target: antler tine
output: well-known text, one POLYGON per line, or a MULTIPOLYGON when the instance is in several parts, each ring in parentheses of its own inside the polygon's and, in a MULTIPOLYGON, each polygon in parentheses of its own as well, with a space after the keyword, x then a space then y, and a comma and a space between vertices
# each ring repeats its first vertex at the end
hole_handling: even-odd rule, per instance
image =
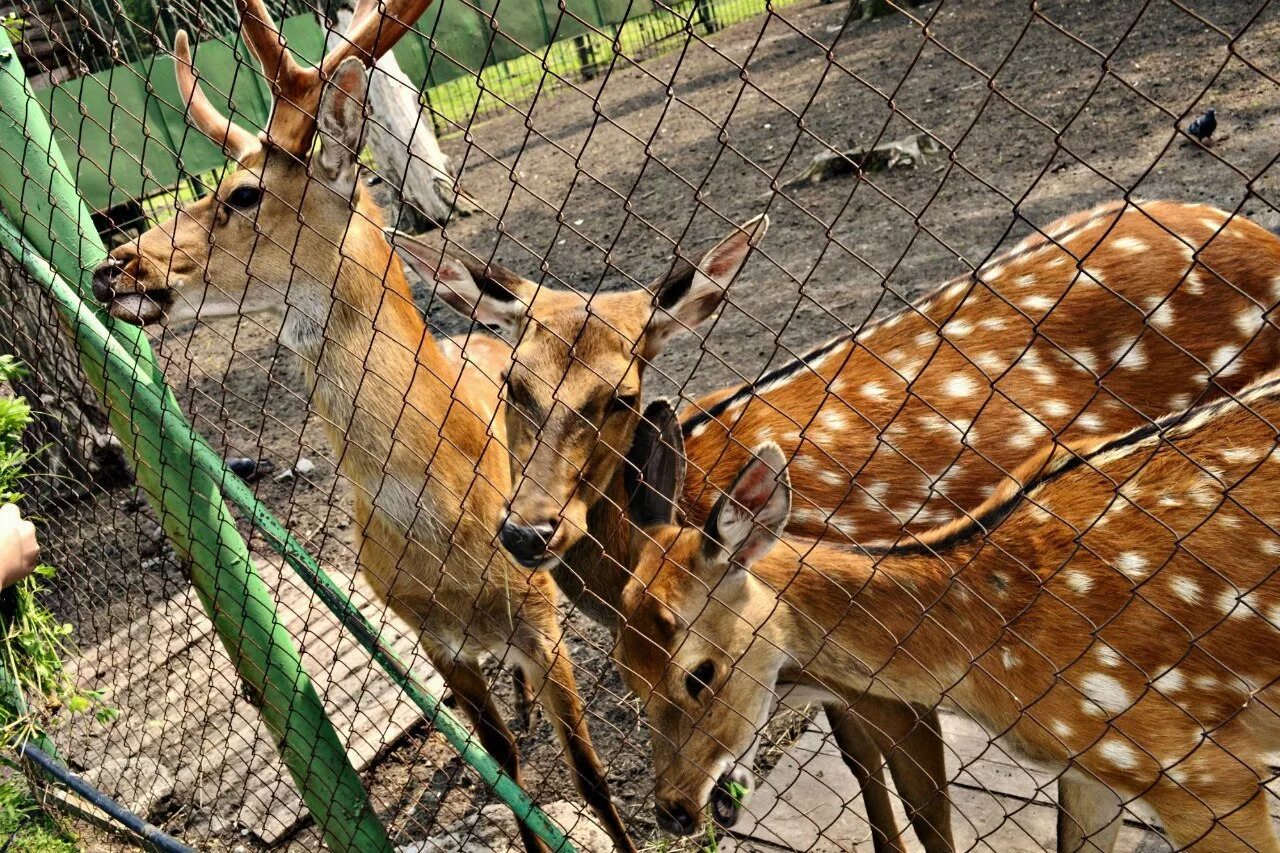
POLYGON ((272 19, 263 0, 236 0, 241 22, 241 29, 246 45, 262 66, 263 73, 274 91, 278 92, 281 86, 286 85, 297 76, 301 69, 288 50, 281 34, 272 19))
POLYGON ((176 34, 174 50, 177 82, 191 124, 198 130, 225 151, 233 160, 240 161, 258 149, 261 143, 256 135, 225 117, 214 107, 205 94, 196 76, 191 53, 189 37, 185 30, 181 30, 176 34))
POLYGON ((378 0, 358 0, 351 26, 340 45, 324 57, 322 68, 324 75, 331 74, 345 59, 355 56, 371 66, 394 46, 413 26, 431 4, 433 0, 386 0, 385 5, 378 0))

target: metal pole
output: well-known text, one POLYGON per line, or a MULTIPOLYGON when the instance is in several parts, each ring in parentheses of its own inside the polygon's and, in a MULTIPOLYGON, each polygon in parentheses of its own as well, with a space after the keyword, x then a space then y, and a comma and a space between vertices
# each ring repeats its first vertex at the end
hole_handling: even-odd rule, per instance
MULTIPOLYGON (((85 337, 73 311, 66 318, 76 338, 85 372, 107 404, 112 426, 134 461, 137 477, 173 545, 190 560, 191 579, 250 695, 275 738, 283 760, 332 851, 392 851, 393 847, 369 802, 364 786, 353 768, 278 613, 222 498, 217 481, 194 464, 191 445, 173 440, 154 416, 137 410, 130 397, 140 383, 159 388, 159 408, 164 417, 183 418, 175 397, 167 388, 142 331, 108 319, 99 318, 112 342, 130 352, 138 373, 125 370, 85 337)), ((93 270, 105 255, 43 114, 27 85, 6 33, 0 33, 0 149, 16 162, 0 165, 0 205, 35 251, 85 295, 93 270)), ((24 263, 34 261, 23 246, 7 246, 24 263)), ((14 231, 5 227, 6 243, 13 243, 14 231)))

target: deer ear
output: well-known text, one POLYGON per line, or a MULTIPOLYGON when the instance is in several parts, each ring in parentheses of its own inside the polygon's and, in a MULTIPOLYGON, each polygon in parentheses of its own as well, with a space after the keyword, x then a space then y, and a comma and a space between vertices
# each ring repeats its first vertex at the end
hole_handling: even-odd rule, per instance
POLYGON ((760 242, 768 228, 768 217, 762 214, 741 226, 698 259, 695 265, 681 259, 668 275, 652 284, 649 289, 653 296, 653 315, 645 335, 646 350, 649 357, 656 355, 673 336, 691 330, 712 315, 722 302, 728 288, 741 269, 751 249, 760 242))
POLYGON ((717 562, 729 561, 745 569, 766 554, 775 544, 790 516, 791 490, 785 457, 776 442, 768 442, 756 448, 753 458, 743 466, 732 486, 715 504, 704 527, 703 549, 707 556, 717 562))
POLYGON ((388 229, 387 234, 406 262, 425 281, 438 281, 443 287, 436 289, 436 295, 458 313, 512 339, 517 336, 538 286, 495 263, 483 264, 469 260, 443 256, 442 251, 414 236, 388 229))
POLYGON ((643 412, 624 464, 624 480, 629 502, 629 515, 634 525, 642 529, 660 525, 669 525, 675 522, 678 503, 682 493, 686 469, 682 431, 675 409, 667 399, 653 401, 643 412))
POLYGON ((341 194, 349 195, 354 189, 357 175, 357 164, 364 124, 363 109, 368 89, 368 75, 362 62, 354 57, 343 60, 325 83, 317 116, 317 124, 321 140, 320 149, 313 161, 321 178, 341 194))

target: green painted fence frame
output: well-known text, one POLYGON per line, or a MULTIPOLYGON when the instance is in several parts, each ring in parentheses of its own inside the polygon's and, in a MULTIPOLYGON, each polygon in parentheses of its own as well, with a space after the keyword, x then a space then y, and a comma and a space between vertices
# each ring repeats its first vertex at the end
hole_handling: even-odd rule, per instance
POLYGON ((109 408, 112 424, 134 461, 138 478, 173 542, 192 562, 192 580, 243 680, 250 686, 287 766, 332 851, 391 851, 389 842, 307 676, 220 494, 225 491, 299 574, 513 812, 556 852, 575 853, 563 832, 496 763, 465 728, 421 684, 335 582, 186 421, 140 330, 107 317, 84 300, 93 270, 106 255, 71 180, 46 119, 24 81, 7 39, 0 33, 0 146, 21 168, 0 169, 0 206, 9 219, 0 216, 0 247, 22 263, 60 308, 79 347, 83 368, 109 408))
MULTIPOLYGON (((173 57, 163 52, 37 91, 35 95, 51 120, 59 147, 76 154, 74 176, 79 193, 96 211, 174 187, 183 175, 199 175, 223 166, 223 153, 185 123, 184 108, 176 85, 173 57)), ((548 45, 652 11, 652 0, 567 0, 563 16, 557 0, 525 2, 438 0, 394 52, 408 78, 424 90, 548 45), (496 33, 489 25, 494 15, 499 24, 496 33)), ((261 130, 269 114, 270 90, 234 33, 227 38, 203 41, 193 47, 193 61, 213 102, 230 105, 227 114, 244 126, 261 130)), ((326 31, 313 15, 294 15, 280 26, 291 50, 306 64, 319 61, 326 31)))

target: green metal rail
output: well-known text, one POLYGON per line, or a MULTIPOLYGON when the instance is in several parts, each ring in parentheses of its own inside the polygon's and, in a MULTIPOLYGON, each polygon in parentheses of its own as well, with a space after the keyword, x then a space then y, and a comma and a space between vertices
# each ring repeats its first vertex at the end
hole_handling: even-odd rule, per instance
MULTIPOLYGON (((131 353, 130 364, 107 357, 82 314, 65 316, 76 340, 84 370, 108 407, 112 427, 134 461, 137 477, 171 541, 190 561, 192 582, 243 682, 247 685, 306 804, 332 851, 392 851, 390 842, 300 660, 297 648, 285 627, 220 494, 216 480, 193 463, 191 446, 166 435, 154 415, 139 411, 131 402, 138 387, 160 387, 159 410, 181 417, 177 401, 167 389, 142 332, 114 322, 110 333, 100 321, 95 325, 118 349, 131 353)), ((91 271, 106 256, 52 137, 46 118, 31 93, 5 32, 0 31, 0 149, 12 162, 0 164, 0 206, 30 244, 14 243, 15 229, 5 222, 6 249, 30 269, 50 259, 47 271, 61 270, 86 293, 91 271)))
MULTIPOLYGON (((105 318, 82 299, 92 271, 105 254, 67 176, 55 143, 32 127, 32 112, 44 124, 38 105, 28 99, 22 120, 9 116, 3 105, 15 103, 8 88, 16 85, 6 67, 17 64, 0 55, 0 146, 10 151, 29 149, 34 138, 46 139, 37 158, 25 157, 17 189, 0 173, 0 203, 9 214, 44 224, 67 245, 83 244, 80 256, 64 257, 65 267, 47 261, 59 247, 59 239, 45 239, 43 247, 29 232, 0 217, 0 243, 55 300, 67 320, 79 346, 86 371, 110 404, 113 427, 138 460, 138 475, 177 546, 192 557, 212 558, 216 565, 192 576, 226 643, 228 631, 238 648, 227 647, 243 671, 246 653, 263 652, 260 638, 247 650, 244 633, 238 631, 237 617, 256 618, 272 633, 265 649, 292 652, 298 691, 319 702, 257 573, 218 493, 219 488, 247 513, 273 546, 444 735, 504 803, 555 851, 575 853, 564 833, 497 764, 459 721, 430 694, 333 580, 184 418, 139 329, 105 318), (192 524, 179 524, 193 508, 203 510, 198 520, 229 541, 191 535, 192 524), (257 613, 226 611, 219 593, 240 611, 256 590, 257 613), (181 507, 181 496, 200 487, 200 507, 181 507), (219 570, 232 574, 237 595, 220 587, 219 570), (71 286, 60 269, 76 270, 80 288, 71 286), (214 508, 226 517, 223 526, 208 516, 214 508), (207 597, 201 581, 212 582, 212 601, 207 597), (17 148, 6 145, 6 138, 16 133, 17 148), (29 185, 47 188, 23 195, 29 185)), ((354 771, 360 807, 351 809, 353 791, 338 788, 336 776, 319 785, 305 773, 294 777, 332 850, 371 851, 391 849, 354 771), (329 816, 350 822, 348 837, 330 837, 329 816), (304 781, 319 789, 308 798, 304 781), (377 829, 355 832, 370 821, 377 829), (346 802, 345 816, 334 812, 346 802)), ((291 753, 281 734, 297 736, 298 722, 287 715, 271 724, 292 773, 291 753)), ((256 689, 274 669, 254 659, 248 682, 256 689)), ((304 753, 297 755, 308 771, 321 764, 321 756, 304 753)), ((264 718, 273 704, 263 701, 264 718)), ((333 730, 319 708, 324 727, 333 730)))

